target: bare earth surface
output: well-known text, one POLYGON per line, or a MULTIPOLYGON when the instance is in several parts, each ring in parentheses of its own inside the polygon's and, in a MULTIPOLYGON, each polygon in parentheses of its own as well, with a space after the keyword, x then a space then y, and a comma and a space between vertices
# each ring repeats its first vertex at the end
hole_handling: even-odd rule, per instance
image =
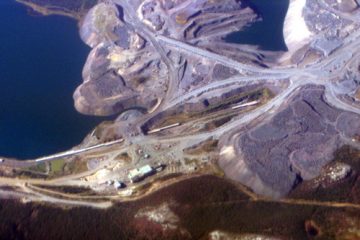
MULTIPOLYGON (((226 43, 223 39, 229 34, 257 21, 261 21, 261 17, 248 1, 158 0, 55 1, 22 0, 25 4, 45 14, 60 14, 79 18, 80 35, 84 42, 92 48, 83 70, 83 82, 74 92, 74 106, 80 113, 100 116, 119 115, 115 121, 102 123, 84 139, 83 143, 65 152, 26 161, 4 158, 0 164, 0 191, 3 198, 19 199, 28 205, 4 202, 17 209, 37 207, 27 202, 50 203, 54 206, 73 207, 69 212, 81 217, 86 206, 103 210, 91 210, 107 219, 111 216, 115 219, 108 228, 101 225, 102 230, 112 232, 119 238, 148 239, 360 239, 360 233, 360 45, 360 2, 353 0, 290 0, 284 27, 284 38, 288 48, 287 52, 260 51, 256 46, 226 43), (115 231, 114 221, 116 226, 124 229, 115 231)), ((45 238, 10 219, 10 223, 2 225, 5 233, 26 238, 45 238), (12 223, 17 231, 10 232, 12 223)), ((6 218, 10 215, 0 208, 0 214, 6 218)), ((36 221, 43 221, 44 217, 35 217, 36 221)), ((55 212, 60 209, 45 206, 55 212)), ((64 221, 60 215, 56 221, 64 221)))

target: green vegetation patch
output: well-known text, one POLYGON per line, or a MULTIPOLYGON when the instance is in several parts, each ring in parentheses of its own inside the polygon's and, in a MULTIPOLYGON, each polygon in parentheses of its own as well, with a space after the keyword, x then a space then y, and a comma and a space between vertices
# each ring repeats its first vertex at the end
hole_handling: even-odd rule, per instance
POLYGON ((64 159, 59 159, 50 162, 50 167, 49 176, 50 178, 63 176, 68 175, 75 174, 86 171, 87 170, 87 166, 86 161, 82 161, 78 159, 70 160, 72 161, 67 161, 64 159))
POLYGON ((57 174, 63 171, 63 169, 65 165, 65 160, 63 159, 59 159, 57 160, 51 161, 50 166, 50 173, 53 174, 57 174))
POLYGON ((33 172, 41 173, 45 173, 43 174, 47 173, 47 168, 46 163, 42 162, 40 163, 35 165, 28 168, 26 169, 33 172))

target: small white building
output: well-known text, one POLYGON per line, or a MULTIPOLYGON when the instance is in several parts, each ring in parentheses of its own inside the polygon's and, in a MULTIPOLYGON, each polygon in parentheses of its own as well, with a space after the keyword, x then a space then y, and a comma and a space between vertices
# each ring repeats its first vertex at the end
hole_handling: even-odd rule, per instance
POLYGON ((0 163, 3 163, 5 160, 2 158, 0 158, 0 163))
POLYGON ((118 181, 114 181, 114 188, 117 189, 123 188, 125 186, 123 182, 118 181))

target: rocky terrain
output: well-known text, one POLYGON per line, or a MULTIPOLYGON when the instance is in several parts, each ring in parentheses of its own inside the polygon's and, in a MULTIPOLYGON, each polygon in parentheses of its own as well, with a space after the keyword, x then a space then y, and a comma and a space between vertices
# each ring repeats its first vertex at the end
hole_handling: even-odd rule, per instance
POLYGON ((333 153, 343 145, 360 135, 360 115, 336 109, 326 103, 324 99, 324 89, 316 86, 307 86, 285 104, 284 109, 267 120, 247 131, 243 129, 231 131, 229 136, 222 136, 230 143, 224 143, 221 157, 219 163, 229 177, 244 183, 253 189, 256 193, 277 197, 284 196, 296 186, 300 181, 314 179, 320 172, 333 158, 333 153))
POLYGON ((146 1, 137 3, 133 2, 131 7, 133 12, 137 14, 138 19, 133 22, 133 16, 115 3, 100 3, 89 11, 82 24, 80 34, 85 43, 93 48, 85 65, 83 72, 84 84, 79 87, 74 95, 76 109, 84 114, 107 115, 118 113, 130 108, 137 107, 149 109, 155 106, 168 95, 173 94, 178 95, 187 91, 194 86, 205 85, 211 81, 211 76, 206 76, 213 70, 227 77, 235 70, 228 69, 229 74, 213 61, 205 61, 200 58, 189 58, 172 49, 159 49, 159 43, 147 37, 151 32, 179 40, 183 42, 194 43, 212 51, 217 51, 217 41, 220 45, 221 37, 257 19, 257 15, 246 5, 229 0, 226 4, 222 5, 205 1, 183 3, 179 1, 146 1), (178 64, 179 72, 175 73, 172 64, 178 64))
POLYGON ((116 120, 103 123, 87 136, 82 144, 68 151, 24 162, 3 158, 0 170, 0 190, 7 198, 19 198, 24 202, 33 201, 48 202, 62 206, 84 206, 103 209, 126 209, 123 213, 129 220, 123 233, 142 238, 243 239, 356 239, 360 237, 359 209, 360 89, 360 2, 353 0, 291 0, 284 24, 284 38, 289 51, 263 51, 255 46, 228 43, 223 40, 229 34, 262 19, 250 1, 160 0, 110 0, 97 2, 80 21, 80 36, 91 49, 83 70, 83 82, 74 92, 74 104, 79 113, 101 116, 118 115, 116 120), (128 172, 138 172, 142 169, 151 169, 135 181, 128 172), (275 220, 274 215, 280 215, 281 221, 275 220))

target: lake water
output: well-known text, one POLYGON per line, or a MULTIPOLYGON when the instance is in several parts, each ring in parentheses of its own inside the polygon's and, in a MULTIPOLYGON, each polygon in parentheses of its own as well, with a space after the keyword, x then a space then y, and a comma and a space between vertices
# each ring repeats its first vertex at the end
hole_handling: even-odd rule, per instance
POLYGON ((289 3, 289 0, 249 0, 250 6, 254 8, 261 16, 263 20, 252 24, 241 31, 232 33, 225 38, 225 42, 247 44, 260 46, 260 48, 264 50, 279 51, 287 51, 286 45, 284 41, 283 34, 283 25, 289 3))
POLYGON ((72 94, 77 86, 82 82, 81 73, 83 65, 90 49, 80 40, 76 21, 63 17, 58 16, 42 17, 29 15, 26 8, 12 0, 0 0, 0 14, 1 18, 0 25, 0 110, 0 156, 15 157, 24 159, 37 157, 65 150, 77 144, 103 119, 81 115, 74 110, 72 94))

